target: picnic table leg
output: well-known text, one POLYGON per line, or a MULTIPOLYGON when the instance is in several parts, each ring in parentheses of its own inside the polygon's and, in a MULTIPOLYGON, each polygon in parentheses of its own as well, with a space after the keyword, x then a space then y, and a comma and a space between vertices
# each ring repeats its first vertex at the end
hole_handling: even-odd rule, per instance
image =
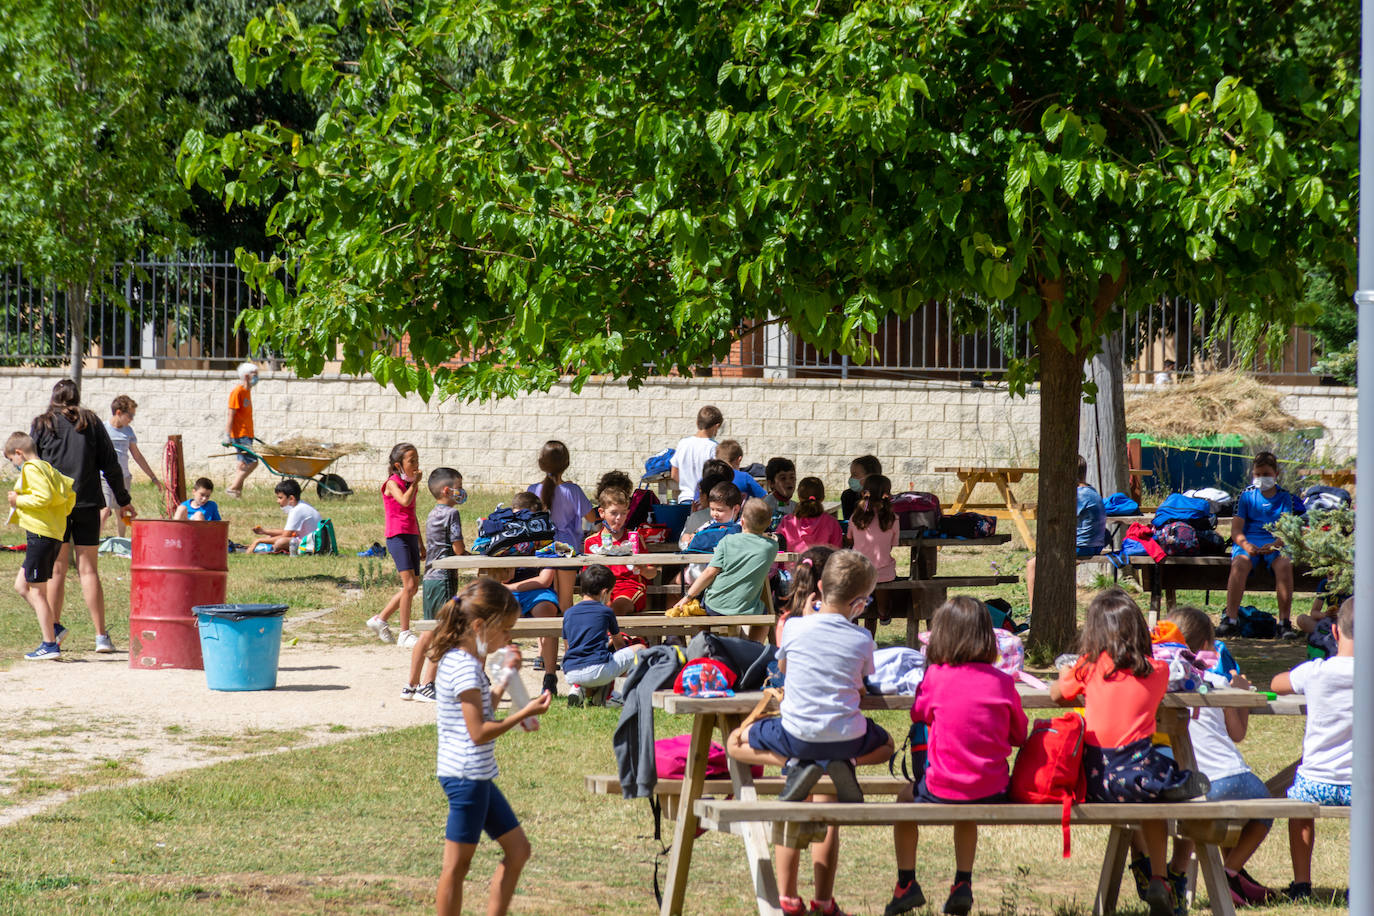
POLYGON ((1035 551, 1035 541, 1030 532, 1027 521, 1020 508, 1008 482, 1002 477, 994 481, 1002 497, 1010 517, 1021 536, 1024 544, 1031 551, 1035 551))
POLYGON ((678 916, 682 913, 694 842, 699 824, 694 804, 702 794, 711 738, 715 727, 715 715, 703 712, 693 718, 689 754, 686 762, 673 843, 668 862, 666 882, 661 907, 661 916, 678 916))
POLYGON ((960 473, 961 488, 951 504, 950 514, 958 514, 970 500, 973 489, 980 480, 976 475, 966 476, 960 473))
POLYGON ((1115 912, 1124 871, 1127 853, 1130 847, 1131 829, 1121 826, 1113 826, 1110 830, 1093 910, 1094 916, 1112 916, 1115 912))
MULTIPOLYGON (((1198 841, 1195 845, 1195 854, 1208 891, 1210 905, 1213 916, 1236 916, 1219 848, 1216 843, 1198 841)), ((1161 708, 1160 713, 1161 723, 1169 736, 1176 763, 1183 769, 1196 769, 1197 763, 1188 728, 1191 711, 1181 708, 1161 708)))
MULTIPOLYGON (((736 830, 744 841, 750 875, 760 916, 781 916, 780 902, 775 870, 772 856, 773 852, 769 829, 761 822, 737 824, 736 830)), ((750 766, 729 757, 728 766, 735 798, 740 801, 752 802, 758 800, 750 766)), ((742 723, 743 716, 722 716, 721 723, 723 738, 728 738, 728 733, 742 723)))

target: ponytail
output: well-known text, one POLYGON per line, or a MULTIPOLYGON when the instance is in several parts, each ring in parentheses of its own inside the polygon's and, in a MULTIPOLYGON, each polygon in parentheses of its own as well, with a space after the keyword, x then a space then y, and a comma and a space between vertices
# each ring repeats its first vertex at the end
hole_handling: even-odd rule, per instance
POLYGON ((793 513, 799 518, 816 518, 823 514, 824 510, 823 502, 825 495, 823 482, 817 477, 805 477, 797 485, 796 496, 798 504, 793 513))
POLYGON ((538 457, 538 467, 546 474, 540 486, 539 497, 546 510, 552 511, 558 484, 558 479, 570 465, 570 454, 565 444, 557 440, 549 440, 543 446, 538 457))
POLYGON ((891 484, 887 477, 875 473, 864 479, 862 497, 850 519, 851 524, 865 531, 876 518, 881 531, 888 531, 897 521, 896 515, 892 507, 891 484))
POLYGON ((78 432, 83 432, 92 424, 100 421, 92 412, 81 407, 79 388, 71 379, 62 379, 53 386, 49 405, 46 411, 34 419, 33 424, 34 428, 49 432, 55 431, 55 420, 60 415, 71 423, 78 432))

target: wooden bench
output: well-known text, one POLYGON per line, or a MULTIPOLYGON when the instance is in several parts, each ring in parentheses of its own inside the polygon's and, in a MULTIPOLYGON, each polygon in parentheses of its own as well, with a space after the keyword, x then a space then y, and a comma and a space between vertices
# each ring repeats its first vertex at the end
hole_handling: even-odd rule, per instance
MULTIPOLYGON (((936 576, 928 578, 897 579, 877 585, 874 592, 892 593, 909 593, 912 599, 909 605, 888 606, 892 618, 905 618, 907 622, 906 646, 919 647, 918 637, 920 620, 929 621, 935 609, 947 600, 950 589, 963 589, 986 588, 1019 582, 1019 577, 990 575, 986 576, 936 576)), ((870 608, 859 620, 872 632, 876 632, 878 621, 877 612, 870 608)))
MULTIPOLYGON (((1151 596, 1150 613, 1157 617, 1162 611, 1167 593, 1168 607, 1171 611, 1175 604, 1173 596, 1177 590, 1225 591, 1230 573, 1231 560, 1229 556, 1170 557, 1159 563, 1147 556, 1132 556, 1129 560, 1130 568, 1139 576, 1142 586, 1151 596)), ((1267 569, 1252 569, 1246 584, 1246 592, 1275 591, 1274 575, 1267 569)), ((1294 593, 1316 593, 1320 580, 1308 571, 1294 568, 1294 593)))
MULTIPOLYGON (((683 780, 679 778, 660 778, 655 785, 654 793, 660 804, 665 818, 675 821, 678 803, 683 791, 683 780)), ((895 796, 909 783, 904 777, 861 775, 858 782, 867 796, 895 796)), ((591 774, 584 777, 585 788, 592 794, 620 796, 622 789, 617 774, 591 774)), ((753 781, 757 794, 775 796, 781 793, 785 780, 781 777, 763 777, 753 781)), ((734 791, 729 778, 709 778, 703 781, 703 793, 709 795, 727 795, 734 791)), ((822 778, 812 791, 819 794, 833 792, 833 785, 828 776, 822 778)))
MULTIPOLYGON (((771 613, 733 616, 705 616, 672 618, 661 615, 644 615, 622 616, 616 618, 622 630, 632 636, 649 636, 684 635, 689 637, 702 630, 744 628, 755 626, 770 626, 777 621, 771 613)), ((512 626, 511 637, 519 638, 562 637, 562 617, 522 617, 512 626)), ((412 631, 433 630, 436 622, 432 620, 413 620, 412 631)))

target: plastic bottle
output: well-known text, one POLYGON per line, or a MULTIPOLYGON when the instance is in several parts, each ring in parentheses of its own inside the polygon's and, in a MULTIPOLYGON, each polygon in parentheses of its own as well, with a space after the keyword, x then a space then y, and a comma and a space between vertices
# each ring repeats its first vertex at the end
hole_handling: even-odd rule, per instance
MULTIPOLYGON (((513 656, 509 648, 503 647, 492 652, 490 657, 496 667, 493 686, 503 688, 510 699, 512 710, 521 709, 531 701, 528 693, 513 664, 513 656)), ((538 717, 531 716, 521 720, 519 726, 526 731, 536 731, 539 727, 538 717)))

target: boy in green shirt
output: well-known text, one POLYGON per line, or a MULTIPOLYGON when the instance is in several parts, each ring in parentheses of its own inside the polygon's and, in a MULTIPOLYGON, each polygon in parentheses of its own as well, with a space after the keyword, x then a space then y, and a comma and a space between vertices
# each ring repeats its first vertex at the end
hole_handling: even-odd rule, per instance
MULTIPOLYGON (((773 514, 766 500, 756 498, 745 501, 740 517, 742 532, 721 538, 704 573, 694 581, 678 604, 682 605, 700 596, 708 614, 714 616, 732 616, 767 612, 770 603, 765 596, 770 569, 777 560, 778 543, 766 534, 773 514)), ((767 627, 751 628, 750 638, 757 638, 753 632, 756 628, 765 634, 767 627)))

